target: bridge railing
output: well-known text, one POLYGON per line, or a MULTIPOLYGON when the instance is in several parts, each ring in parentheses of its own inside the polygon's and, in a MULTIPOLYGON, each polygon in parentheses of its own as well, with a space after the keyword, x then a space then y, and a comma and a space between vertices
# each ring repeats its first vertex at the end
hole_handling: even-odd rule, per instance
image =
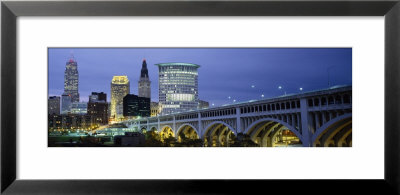
POLYGON ((199 113, 202 118, 210 118, 232 116, 236 115, 236 108, 240 108, 240 114, 244 114, 261 112, 272 113, 290 111, 298 111, 300 108, 300 99, 305 98, 308 100, 308 107, 315 107, 315 101, 319 101, 322 106, 323 100, 326 97, 327 106, 332 105, 338 105, 336 104, 331 104, 332 100, 330 97, 334 98, 333 102, 340 102, 334 94, 341 94, 341 104, 347 104, 351 106, 351 102, 352 86, 337 86, 326 89, 318 90, 295 94, 290 94, 272 98, 260 100, 252 100, 245 102, 239 102, 234 104, 224 105, 217 107, 195 110, 184 112, 145 118, 123 121, 120 123, 134 122, 139 123, 137 122, 143 123, 148 121, 151 123, 167 121, 171 121, 175 116, 175 120, 180 121, 194 119, 198 118, 199 113))

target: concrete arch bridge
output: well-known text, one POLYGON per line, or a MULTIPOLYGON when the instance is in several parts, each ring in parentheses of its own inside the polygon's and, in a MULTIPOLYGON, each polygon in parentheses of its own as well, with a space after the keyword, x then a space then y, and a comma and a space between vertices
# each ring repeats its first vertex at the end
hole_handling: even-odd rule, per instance
POLYGON ((230 146, 236 140, 244 138, 250 139, 259 146, 273 147, 274 146, 281 146, 330 147, 337 147, 352 146, 352 86, 342 86, 327 89, 277 97, 268 99, 238 103, 224 106, 186 112, 168 115, 130 120, 120 122, 131 128, 133 127, 141 130, 154 131, 159 133, 162 138, 166 138, 172 136, 180 140, 184 138, 189 139, 202 139, 206 146, 230 146))

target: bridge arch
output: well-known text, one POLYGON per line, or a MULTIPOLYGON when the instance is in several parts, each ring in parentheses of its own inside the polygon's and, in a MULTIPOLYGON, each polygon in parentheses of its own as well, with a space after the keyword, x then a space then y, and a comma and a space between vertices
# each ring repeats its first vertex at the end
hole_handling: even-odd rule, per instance
POLYGON ((145 126, 141 126, 143 127, 140 127, 140 131, 143 133, 147 132, 148 131, 145 126))
POLYGON ((233 128, 228 124, 222 121, 215 121, 209 124, 205 127, 202 135, 201 136, 202 140, 206 134, 207 134, 210 129, 210 127, 211 127, 216 124, 220 124, 224 125, 230 129, 236 136, 237 134, 234 128, 233 128))
POLYGON ((171 129, 172 130, 174 129, 169 125, 163 125, 160 127, 161 128, 157 130, 160 132, 161 132, 161 131, 166 129, 167 128, 171 129))
POLYGON ((168 125, 163 125, 159 130, 159 132, 161 140, 163 140, 171 136, 174 137, 175 137, 175 135, 174 131, 172 127, 168 125))
POLYGON ((312 146, 330 146, 331 144, 341 146, 351 146, 351 142, 352 140, 350 139, 347 144, 343 144, 343 143, 347 137, 351 138, 352 130, 352 113, 348 113, 337 117, 329 121, 319 128, 316 131, 313 135, 311 141, 312 139, 312 146), (334 142, 332 138, 337 135, 338 136, 336 140, 336 143, 331 143, 334 142), (322 141, 323 143, 320 142, 322 141))
POLYGON ((154 131, 158 133, 159 133, 159 132, 156 126, 150 126, 149 128, 150 130, 148 131, 154 131))
POLYGON ((289 124, 281 120, 273 118, 264 118, 254 121, 244 132, 244 134, 250 135, 250 139, 257 143, 262 145, 263 146, 273 146, 273 143, 271 143, 277 135, 277 133, 287 130, 291 132, 303 143, 304 143, 304 141, 303 137, 299 131, 295 128, 289 124), (269 138, 267 137, 270 136, 269 138))
POLYGON ((233 138, 237 136, 235 129, 233 128, 228 124, 222 121, 214 121, 205 127, 201 138, 204 140, 205 146, 229 146, 229 144, 233 142, 233 138))
POLYGON ((197 138, 200 138, 201 135, 200 134, 196 127, 195 127, 192 125, 188 123, 185 123, 183 124, 179 127, 178 128, 176 132, 176 137, 177 135, 178 139, 181 133, 186 133, 182 131, 184 131, 188 130, 184 128, 191 127, 189 128, 193 129, 197 136, 197 138))

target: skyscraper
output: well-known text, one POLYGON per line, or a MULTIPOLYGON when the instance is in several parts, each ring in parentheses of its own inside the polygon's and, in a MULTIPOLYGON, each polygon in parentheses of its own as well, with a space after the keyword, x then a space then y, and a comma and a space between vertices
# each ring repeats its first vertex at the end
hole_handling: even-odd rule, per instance
POLYGON ((126 95, 130 93, 130 83, 127 76, 114 76, 111 83, 111 116, 109 116, 115 120, 119 118, 123 117, 123 99, 126 95))
POLYGON ((162 108, 162 114, 168 114, 187 111, 197 109, 198 103, 198 72, 197 70, 200 66, 196 64, 186 63, 159 63, 161 64, 156 64, 159 68, 159 103, 162 108))
POLYGON ((144 59, 142 63, 142 67, 141 72, 140 79, 138 83, 138 96, 140 97, 144 97, 152 99, 151 98, 151 90, 150 86, 151 82, 149 79, 148 71, 147 66, 146 59, 144 59))
POLYGON ((77 63, 73 57, 72 55, 71 57, 67 63, 66 62, 66 67, 64 77, 64 94, 68 94, 71 95, 71 102, 79 102, 79 98, 78 87, 79 77, 77 67, 77 63))
POLYGON ((48 114, 54 114, 59 115, 60 113, 60 97, 58 96, 51 96, 50 98, 49 96, 48 103, 48 114))
POLYGON ((63 94, 61 100, 61 114, 67 114, 71 112, 72 104, 71 99, 71 95, 69 94, 63 94))

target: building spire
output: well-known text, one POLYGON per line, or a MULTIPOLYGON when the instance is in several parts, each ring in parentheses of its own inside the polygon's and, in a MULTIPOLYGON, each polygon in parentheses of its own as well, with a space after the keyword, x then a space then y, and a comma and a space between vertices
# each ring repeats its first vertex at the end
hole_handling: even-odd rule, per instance
POLYGON ((71 50, 70 53, 70 57, 69 61, 70 63, 75 62, 76 62, 75 59, 73 50, 71 50))
POLYGON ((146 59, 143 59, 141 73, 141 78, 148 78, 149 76, 148 75, 148 71, 147 66, 146 59))
POLYGON ((151 90, 149 77, 148 72, 146 59, 143 59, 142 65, 140 78, 138 82, 138 96, 141 97, 145 97, 151 99, 151 90))

